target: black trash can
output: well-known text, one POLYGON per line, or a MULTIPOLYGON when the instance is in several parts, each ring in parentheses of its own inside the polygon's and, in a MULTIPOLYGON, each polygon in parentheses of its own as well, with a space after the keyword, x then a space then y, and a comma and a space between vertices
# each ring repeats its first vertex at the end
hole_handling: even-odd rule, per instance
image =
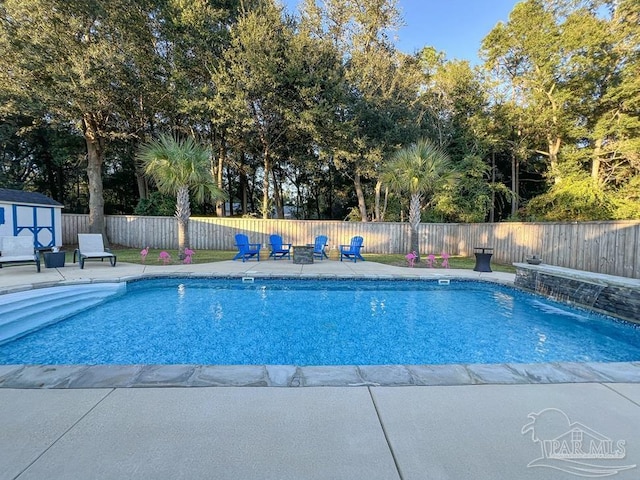
POLYGON ((476 258, 476 263, 473 271, 484 272, 492 272, 490 267, 490 263, 493 252, 493 247, 474 247, 474 254, 476 258))
POLYGON ((65 263, 65 252, 44 252, 44 262, 46 268, 59 268, 64 267, 65 263))

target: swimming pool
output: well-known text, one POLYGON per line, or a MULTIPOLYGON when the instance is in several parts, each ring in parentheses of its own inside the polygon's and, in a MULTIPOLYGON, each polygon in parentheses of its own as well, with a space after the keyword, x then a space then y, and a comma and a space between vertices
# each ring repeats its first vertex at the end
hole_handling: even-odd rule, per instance
POLYGON ((0 364, 99 364, 336 365, 442 364, 475 363, 612 362, 640 360, 640 327, 553 302, 512 288, 479 282, 452 280, 448 286, 431 281, 307 280, 257 279, 252 283, 244 283, 239 279, 171 279, 139 280, 128 284, 126 294, 0 347, 0 364))

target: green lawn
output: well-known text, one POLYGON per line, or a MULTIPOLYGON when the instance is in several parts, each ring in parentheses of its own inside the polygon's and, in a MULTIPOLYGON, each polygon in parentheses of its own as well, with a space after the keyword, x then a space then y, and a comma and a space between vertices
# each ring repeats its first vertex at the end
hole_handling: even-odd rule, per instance
MULTIPOLYGON (((381 263, 390 265, 407 267, 407 261, 403 254, 364 254, 365 259, 381 263)), ((450 256, 449 263, 450 268, 463 269, 467 269, 472 270, 475 265, 475 257, 450 256)), ((511 273, 515 273, 516 269, 511 265, 503 264, 499 264, 492 262, 491 265, 492 270, 497 271, 511 273)), ((416 264, 415 268, 427 268, 424 256, 420 264, 416 264)), ((440 260, 438 257, 436 260, 439 266, 440 260)))
MULTIPOLYGON (((206 250, 197 250, 193 258, 193 263, 205 263, 229 260, 232 260, 236 252, 232 251, 206 250)), ((380 263, 403 267, 407 267, 407 262, 403 254, 364 254, 364 259, 380 263)), ((142 259, 140 253, 140 249, 113 248, 113 252, 117 255, 118 261, 137 264, 142 264, 142 259)), ((475 262, 475 258, 469 257, 462 257, 452 256, 449 260, 449 264, 451 268, 464 269, 473 269, 475 262)), ((146 264, 159 264, 163 263, 159 259, 160 249, 150 249, 146 259, 146 264)), ((494 271, 511 273, 515 273, 515 268, 511 265, 492 263, 491 266, 494 271)), ((167 250, 172 258, 172 263, 177 263, 177 250, 167 250)), ((67 247, 67 262, 72 262, 73 247, 67 247)), ((426 264, 423 260, 420 264, 416 264, 416 268, 426 268, 426 264)))
MULTIPOLYGON (((207 263, 228 260, 232 260, 236 252, 232 251, 202 250, 198 250, 193 258, 193 263, 207 263)), ((141 249, 134 249, 117 247, 113 247, 111 251, 117 256, 117 261, 136 264, 142 264, 142 258, 140 253, 141 249)), ((149 249, 145 264, 160 264, 163 262, 158 258, 162 249, 149 249)), ((78 246, 65 246, 64 250, 66 253, 65 258, 67 263, 73 263, 73 251, 78 246)), ((172 263, 178 263, 178 255, 177 250, 167 250, 171 257, 172 263)))

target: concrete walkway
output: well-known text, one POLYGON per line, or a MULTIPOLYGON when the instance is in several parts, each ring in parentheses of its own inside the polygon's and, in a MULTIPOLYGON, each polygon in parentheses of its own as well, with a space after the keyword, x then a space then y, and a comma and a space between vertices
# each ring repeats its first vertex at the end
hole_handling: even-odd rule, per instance
POLYGON ((255 388, 148 388, 67 390, 0 390, 0 478, 5 479, 277 479, 362 479, 366 480, 417 479, 567 479, 576 477, 557 468, 586 473, 631 466, 635 467, 617 474, 615 478, 638 479, 640 458, 640 384, 557 384, 553 385, 496 385, 451 387, 255 388), (568 439, 564 447, 557 445, 549 451, 578 455, 578 450, 611 457, 624 453, 624 458, 579 460, 592 466, 577 470, 576 460, 541 459, 541 440, 568 439), (531 422, 534 414, 539 414, 538 429, 522 434, 523 427, 531 422), (527 467, 535 461, 544 466, 527 467))
MULTIPOLYGON (((640 383, 611 382, 498 385, 494 384, 447 386, 376 386, 281 388, 242 387, 132 388, 0 388, 0 479, 361 479, 564 479, 610 475, 617 479, 640 479, 640 383)), ((225 262, 187 266, 144 266, 87 262, 84 271, 73 265, 36 274, 33 267, 11 267, 0 270, 0 293, 45 286, 171 274, 231 276, 313 276, 382 278, 436 276, 475 278, 511 283, 514 275, 450 270, 396 268, 368 262, 354 264, 328 261, 302 266, 280 260, 256 263, 225 262)), ((627 367, 611 365, 608 377, 627 367)), ((8 372, 0 370, 0 384, 8 372)))

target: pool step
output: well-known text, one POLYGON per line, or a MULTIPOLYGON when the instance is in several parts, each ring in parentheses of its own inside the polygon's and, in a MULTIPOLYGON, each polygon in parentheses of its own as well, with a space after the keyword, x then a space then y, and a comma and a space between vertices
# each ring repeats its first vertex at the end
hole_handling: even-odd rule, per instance
POLYGON ((66 295, 58 297, 48 298, 39 298, 31 303, 26 304, 21 301, 11 303, 5 307, 0 307, 0 330, 13 325, 27 321, 36 320, 49 313, 55 310, 56 316, 60 315, 65 316, 76 313, 82 309, 90 307, 104 300, 104 295, 99 292, 92 292, 82 295, 66 295))
POLYGON ((126 292, 126 283, 97 283, 89 284, 63 286, 25 291, 0 296, 0 344, 7 342, 37 329, 56 322, 103 302, 110 297, 126 292))

